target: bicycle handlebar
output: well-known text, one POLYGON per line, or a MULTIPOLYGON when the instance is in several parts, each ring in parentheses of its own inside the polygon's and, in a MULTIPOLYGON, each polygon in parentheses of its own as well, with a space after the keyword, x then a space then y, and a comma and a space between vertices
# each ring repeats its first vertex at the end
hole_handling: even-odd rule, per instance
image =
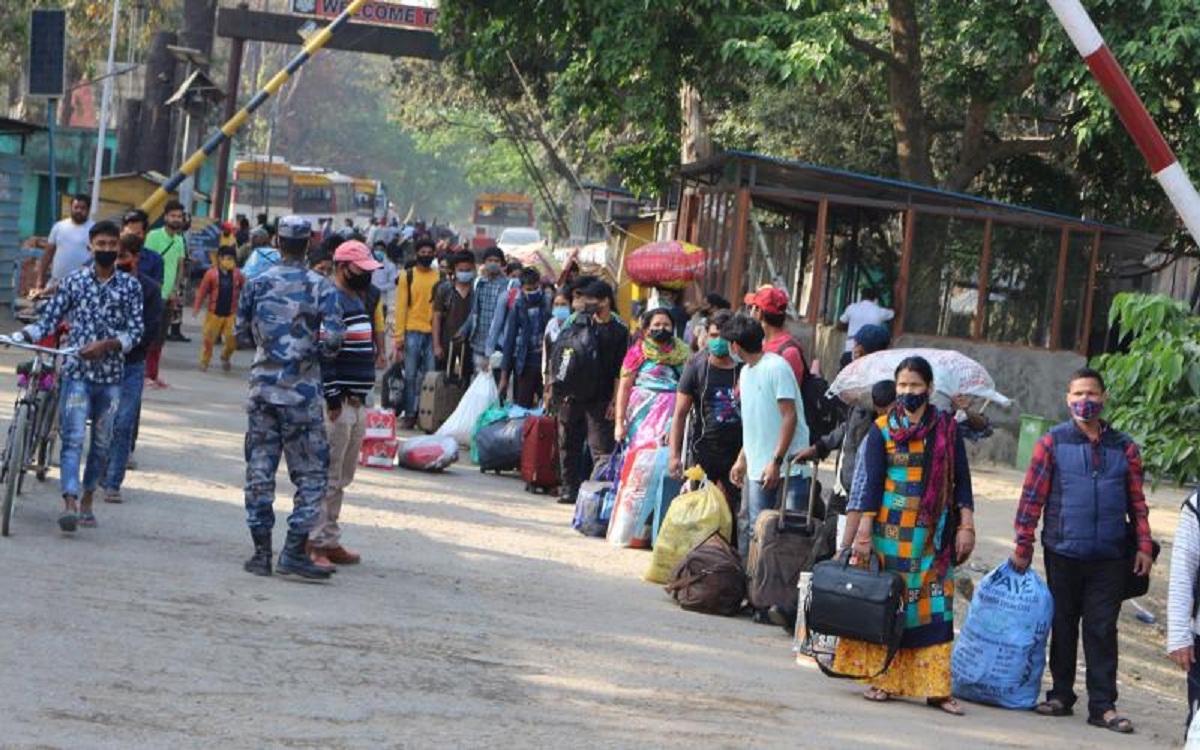
POLYGON ((50 348, 27 342, 13 340, 9 335, 0 335, 0 345, 9 346, 45 354, 60 356, 69 356, 79 353, 80 347, 71 347, 60 349, 50 348))

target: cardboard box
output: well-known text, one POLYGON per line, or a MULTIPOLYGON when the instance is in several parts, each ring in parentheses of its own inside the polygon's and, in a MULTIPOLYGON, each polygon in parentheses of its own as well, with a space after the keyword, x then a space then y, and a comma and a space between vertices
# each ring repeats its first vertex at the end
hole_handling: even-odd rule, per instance
POLYGON ((364 440, 360 454, 359 465, 365 467, 391 470, 395 468, 399 447, 399 441, 391 437, 391 439, 370 439, 364 440))
POLYGON ((391 410, 379 409, 371 409, 366 412, 366 425, 365 438, 369 440, 392 440, 396 438, 397 432, 397 423, 396 416, 391 410))

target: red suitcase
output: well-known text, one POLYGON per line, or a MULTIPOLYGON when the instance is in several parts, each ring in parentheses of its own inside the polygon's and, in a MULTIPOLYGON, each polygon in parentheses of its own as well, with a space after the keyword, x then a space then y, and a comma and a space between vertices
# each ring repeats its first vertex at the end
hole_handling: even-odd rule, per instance
POLYGON ((525 419, 523 430, 523 437, 520 469, 526 492, 547 492, 559 486, 559 459, 557 429, 557 420, 553 417, 531 417, 525 419))

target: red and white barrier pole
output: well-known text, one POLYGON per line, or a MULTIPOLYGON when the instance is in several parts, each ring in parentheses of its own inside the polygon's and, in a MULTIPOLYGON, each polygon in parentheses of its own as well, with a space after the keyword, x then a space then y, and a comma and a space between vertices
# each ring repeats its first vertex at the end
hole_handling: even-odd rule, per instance
POLYGON ((1047 0, 1054 12, 1146 160, 1152 172, 1194 238, 1200 242, 1200 195, 1151 117, 1126 75, 1079 0, 1047 0))

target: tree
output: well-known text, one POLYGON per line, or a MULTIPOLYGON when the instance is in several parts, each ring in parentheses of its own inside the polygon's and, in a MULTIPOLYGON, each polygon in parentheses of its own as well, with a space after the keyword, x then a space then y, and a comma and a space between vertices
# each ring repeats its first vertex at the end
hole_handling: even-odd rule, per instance
MULTIPOLYGON (((112 0, 6 0, 0 4, 0 85, 6 88, 8 105, 25 110, 21 85, 26 62, 31 12, 36 9, 61 8, 67 10, 67 83, 72 86, 102 74, 96 65, 107 53, 112 7, 112 0)), ((129 5, 124 6, 118 55, 130 60, 134 56, 127 45, 144 46, 152 32, 158 28, 176 26, 183 0, 161 0, 150 3, 141 11, 129 5), (131 24, 139 34, 129 36, 131 24)), ((71 116, 68 96, 59 111, 61 122, 67 122, 71 116)))
POLYGON ((1092 365, 1105 376, 1109 397, 1107 412, 1113 424, 1131 435, 1141 448, 1145 466, 1156 481, 1171 480, 1181 485, 1200 479, 1200 447, 1195 438, 1194 426, 1200 418, 1200 317, 1190 316, 1183 303, 1161 295, 1122 293, 1116 297, 1110 310, 1109 323, 1127 343, 1122 352, 1102 355, 1093 359, 1092 365))
MULTIPOLYGON (((778 155, 786 152, 824 155, 820 162, 843 167, 842 155, 878 167, 874 171, 920 183, 1027 203, 1030 186, 1051 185, 1033 197, 1052 201, 1041 206, 1152 228, 1168 226, 1173 213, 1120 124, 1047 5, 1016 0, 719 0, 605 0, 540 3, 515 1, 448 0, 442 4, 442 33, 454 61, 480 91, 499 98, 530 97, 549 122, 561 127, 569 117, 582 117, 592 138, 602 144, 600 165, 620 174, 631 187, 662 190, 679 153, 681 122, 679 92, 688 84, 700 91, 720 146, 754 144, 778 155), (744 107, 755 113, 781 112, 784 122, 743 120, 744 107), (847 154, 843 133, 868 147, 865 154, 847 154), (863 103, 859 117, 845 110, 855 102, 863 103)), ((1186 167, 1200 164, 1200 145, 1190 137, 1200 104, 1193 63, 1200 46, 1192 0, 1098 0, 1088 6, 1186 167)))

